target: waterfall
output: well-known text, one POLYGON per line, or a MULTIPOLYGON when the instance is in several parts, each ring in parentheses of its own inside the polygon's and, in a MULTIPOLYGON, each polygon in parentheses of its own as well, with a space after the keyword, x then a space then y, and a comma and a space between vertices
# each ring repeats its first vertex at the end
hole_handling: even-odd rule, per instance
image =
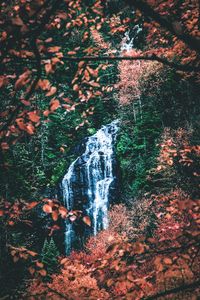
POLYGON ((134 46, 135 41, 138 36, 142 31, 142 30, 141 26, 137 25, 135 25, 135 26, 132 30, 132 31, 129 30, 125 32, 124 37, 122 40, 121 48, 121 52, 126 51, 124 52, 128 52, 135 48, 135 44, 134 46), (130 37, 131 36, 133 37, 130 37))
MULTIPOLYGON (((70 166, 62 181, 62 186, 64 203, 68 210, 78 209, 82 210, 86 215, 90 216, 92 222, 91 233, 96 235, 99 230, 106 229, 108 226, 108 210, 110 198, 112 193, 115 189, 116 181, 116 163, 115 159, 114 146, 119 125, 119 121, 117 120, 101 128, 93 135, 88 138, 84 144, 84 151, 70 166)), ((74 225, 68 220, 66 221, 65 236, 65 242, 66 254, 69 254, 74 244, 77 240, 77 230, 74 225)))

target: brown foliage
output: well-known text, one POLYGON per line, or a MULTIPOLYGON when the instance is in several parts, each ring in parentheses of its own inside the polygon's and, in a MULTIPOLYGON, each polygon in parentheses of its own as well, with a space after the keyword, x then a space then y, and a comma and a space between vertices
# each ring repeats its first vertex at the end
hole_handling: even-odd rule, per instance
POLYGON ((58 299, 60 294, 65 297, 71 299, 98 299, 96 297, 107 299, 151 299, 151 296, 164 293, 173 295, 165 299, 185 299, 196 297, 199 292, 198 286, 199 278, 198 272, 200 260, 199 259, 199 201, 190 199, 191 198, 180 190, 176 190, 168 194, 157 196, 153 195, 140 201, 140 206, 136 205, 133 210, 141 209, 138 215, 137 222, 131 224, 131 215, 124 206, 120 205, 114 206, 110 214, 110 229, 101 232, 95 237, 91 237, 86 246, 86 253, 82 252, 79 253, 73 252, 70 257, 62 259, 61 264, 63 268, 60 274, 52 277, 53 282, 45 286, 42 282, 37 286, 35 281, 29 289, 29 293, 43 293, 50 298, 54 297, 58 299), (133 239, 129 237, 130 230, 133 225, 139 227, 137 234, 133 235, 133 239), (149 213, 148 218, 142 221, 142 208, 149 213), (146 227, 153 226, 150 238, 146 227), (193 291, 189 288, 193 286, 193 291))

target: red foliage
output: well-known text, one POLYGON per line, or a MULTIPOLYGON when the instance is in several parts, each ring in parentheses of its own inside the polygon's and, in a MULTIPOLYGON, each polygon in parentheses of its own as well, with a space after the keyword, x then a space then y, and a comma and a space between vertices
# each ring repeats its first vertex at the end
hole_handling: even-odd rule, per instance
MULTIPOLYGON (((149 224, 155 223, 152 237, 143 236, 136 238, 132 241, 127 239, 127 230, 121 230, 124 226, 126 222, 130 220, 126 210, 121 206, 114 207, 111 216, 111 228, 98 234, 97 237, 91 237, 86 246, 86 253, 82 252, 77 253, 73 252, 69 258, 65 258, 61 260, 62 270, 60 275, 52 276, 52 283, 45 285, 41 283, 37 286, 35 281, 30 285, 29 292, 36 295, 41 293, 53 299, 53 297, 59 299, 63 297, 74 299, 98 299, 96 297, 107 299, 128 299, 132 300, 147 299, 152 295, 156 295, 160 293, 172 294, 172 297, 181 297, 185 300, 197 296, 199 292, 198 283, 198 270, 200 263, 198 252, 199 242, 199 220, 200 214, 198 202, 191 199, 180 190, 165 195, 153 196, 148 199, 150 213, 155 216, 153 220, 149 217, 149 224), (189 290, 191 285, 194 290, 189 290)), ((138 227, 143 226, 139 222, 138 227)), ((146 206, 146 199, 143 204, 146 206)))

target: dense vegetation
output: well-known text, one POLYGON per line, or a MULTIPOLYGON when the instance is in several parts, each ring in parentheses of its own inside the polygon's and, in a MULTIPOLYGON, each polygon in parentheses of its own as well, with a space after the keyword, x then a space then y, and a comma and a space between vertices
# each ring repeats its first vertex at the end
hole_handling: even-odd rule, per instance
MULTIPOLYGON (((93 1, 28 1, 2 1, 0 40, 1 65, 0 86, 1 90, 0 125, 0 179, 0 298, 5 299, 151 299, 197 299, 200 294, 199 262, 199 197, 200 141, 199 72, 200 68, 199 17, 199 4, 195 1, 93 1), (116 144, 116 150, 119 167, 120 191, 116 204, 111 207, 109 228, 88 239, 80 252, 74 251, 69 257, 65 257, 63 246, 63 221, 74 214, 75 222, 82 217, 80 212, 68 212, 63 205, 58 186, 71 162, 76 158, 83 140, 114 119, 120 119, 120 129, 116 144), (131 44, 130 50, 122 47, 131 44)), ((90 227, 90 220, 86 217, 82 220, 90 227)))

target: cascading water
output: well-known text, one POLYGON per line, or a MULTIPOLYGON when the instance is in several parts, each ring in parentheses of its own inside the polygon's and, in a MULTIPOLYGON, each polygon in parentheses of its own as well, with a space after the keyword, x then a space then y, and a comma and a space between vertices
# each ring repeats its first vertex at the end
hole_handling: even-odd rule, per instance
MULTIPOLYGON (((69 210, 77 209, 81 209, 86 215, 90 216, 92 223, 92 232, 95 236, 99 230, 106 229, 108 225, 108 211, 109 203, 112 193, 115 189, 116 181, 116 163, 115 159, 114 146, 119 125, 119 121, 116 120, 105 126, 104 126, 93 135, 86 140, 84 153, 79 156, 70 166, 62 181, 63 196, 65 205, 69 210)), ((69 254, 77 237, 76 229, 74 224, 70 223, 70 221, 66 221, 65 242, 66 254, 69 254)))

